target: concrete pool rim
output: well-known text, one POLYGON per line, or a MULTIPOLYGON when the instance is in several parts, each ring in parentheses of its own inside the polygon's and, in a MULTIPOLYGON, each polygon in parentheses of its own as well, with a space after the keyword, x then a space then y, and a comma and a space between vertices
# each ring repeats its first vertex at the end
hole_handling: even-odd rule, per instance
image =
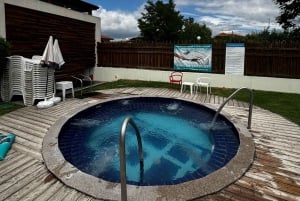
MULTIPOLYGON (((245 126, 241 123, 240 119, 222 111, 222 115, 230 121, 232 122, 239 134, 240 146, 236 155, 223 167, 205 177, 175 185, 161 186, 141 186, 127 185, 127 190, 128 200, 156 200, 160 199, 173 200, 186 200, 198 198, 218 191, 229 185, 239 179, 248 169, 253 162, 255 149, 251 134, 245 126)), ((75 115, 79 112, 100 103, 128 98, 141 97, 156 97, 171 98, 199 104, 209 108, 215 110, 213 106, 199 103, 199 102, 183 98, 163 96, 140 96, 132 95, 130 96, 113 98, 102 100, 96 100, 89 101, 89 103, 70 112, 56 121, 54 125, 50 127, 47 134, 44 139, 43 143, 42 152, 45 163, 48 169, 60 180, 66 185, 92 196, 100 199, 111 200, 119 200, 121 197, 121 188, 119 183, 114 183, 103 180, 87 174, 79 170, 71 164, 66 161, 59 149, 58 144, 58 136, 62 127, 68 119, 75 115)))

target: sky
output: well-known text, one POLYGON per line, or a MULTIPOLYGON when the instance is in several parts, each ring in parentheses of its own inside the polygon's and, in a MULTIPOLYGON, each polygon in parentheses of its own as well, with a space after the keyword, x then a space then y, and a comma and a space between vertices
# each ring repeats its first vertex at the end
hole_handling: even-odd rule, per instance
MULTIPOLYGON (((176 10, 180 11, 180 14, 186 18, 193 17, 194 21, 200 24, 204 24, 212 30, 212 35, 214 36, 221 32, 233 33, 238 34, 245 35, 249 33, 255 33, 260 32, 268 27, 271 30, 281 28, 275 18, 279 15, 280 11, 279 9, 272 0, 174 0, 176 10)), ((93 15, 101 18, 101 34, 109 36, 117 40, 122 39, 128 39, 139 36, 140 32, 138 28, 137 19, 141 18, 141 13, 145 12, 144 7, 147 1, 145 0, 83 0, 89 3, 99 6, 98 10, 93 11, 93 15)), ((168 2, 168 0, 164 0, 164 2, 168 2)))

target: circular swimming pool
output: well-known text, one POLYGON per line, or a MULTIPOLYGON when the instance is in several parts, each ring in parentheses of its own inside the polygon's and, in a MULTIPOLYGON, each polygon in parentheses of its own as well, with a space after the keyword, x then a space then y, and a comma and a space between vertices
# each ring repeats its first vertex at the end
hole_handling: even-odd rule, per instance
MULTIPOLYGON (((54 128, 49 130, 49 135, 44 139, 43 154, 48 168, 66 184, 96 197, 106 199, 119 199, 120 189, 119 137, 122 124, 125 118, 130 116, 137 126, 141 134, 144 158, 144 168, 141 175, 137 141, 134 131, 130 125, 126 129, 126 152, 127 180, 128 196, 159 197, 171 197, 176 195, 185 199, 196 198, 220 189, 237 179, 247 168, 252 161, 254 152, 247 150, 253 148, 251 137, 245 128, 235 124, 223 115, 219 116, 215 126, 212 130, 208 129, 215 113, 215 110, 191 101, 164 97, 129 97, 115 99, 98 103, 94 103, 83 110, 77 111, 60 120, 54 128), (245 154, 251 156, 245 158, 245 154), (237 165, 233 164, 239 160, 237 165), (211 189, 206 188, 211 185, 211 189), (199 188, 195 193, 195 188, 199 188)), ((233 117, 228 118, 236 122, 233 117)))
POLYGON ((224 166, 237 152, 239 145, 239 140, 237 132, 234 126, 225 117, 220 117, 214 129, 208 130, 209 126, 214 114, 211 110, 201 105, 181 100, 176 100, 168 98, 138 97, 111 101, 94 106, 72 117, 63 127, 60 132, 58 140, 59 147, 66 160, 82 171, 86 173, 111 182, 120 182, 119 137, 122 123, 126 117, 130 116, 137 126, 141 136, 143 146, 144 164, 144 168, 141 174, 140 167, 137 142, 134 130, 128 125, 126 137, 126 167, 127 183, 135 185, 172 185, 203 177, 224 166))

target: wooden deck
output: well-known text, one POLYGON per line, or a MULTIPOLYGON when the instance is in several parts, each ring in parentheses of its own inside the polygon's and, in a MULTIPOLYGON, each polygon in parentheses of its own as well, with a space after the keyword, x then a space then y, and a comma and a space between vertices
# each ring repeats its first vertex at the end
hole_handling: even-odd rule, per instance
MULTIPOLYGON (((94 98, 107 99, 112 97, 127 96, 131 94, 141 94, 159 96, 159 95, 168 96, 181 97, 211 104, 216 106, 224 101, 224 97, 200 95, 199 94, 191 96, 188 92, 181 94, 177 90, 146 88, 125 88, 101 91, 102 93, 92 98, 80 99, 68 99, 51 108, 42 110, 38 110, 35 106, 23 108, 0 117, 0 133, 6 133, 10 132, 16 134, 16 140, 12 148, 5 159, 6 160, 0 161, 0 200, 10 201, 23 200, 31 200, 42 201, 46 200, 65 201, 69 200, 72 201, 98 200, 68 187, 61 182, 48 171, 44 164, 41 152, 43 138, 48 130, 55 121, 73 109, 86 104, 94 98)), ((256 148, 256 154, 253 164, 242 178, 217 193, 196 199, 200 200, 283 200, 300 200, 300 127, 282 117, 268 111, 255 107, 253 111, 252 127, 251 131, 256 148)), ((247 125, 248 104, 232 100, 223 110, 239 118, 247 125)))

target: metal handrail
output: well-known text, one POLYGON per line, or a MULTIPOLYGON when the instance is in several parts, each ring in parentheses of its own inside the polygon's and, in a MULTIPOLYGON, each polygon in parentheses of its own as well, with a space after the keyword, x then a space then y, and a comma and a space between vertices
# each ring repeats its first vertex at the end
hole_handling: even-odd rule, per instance
POLYGON ((79 96, 82 97, 82 92, 83 84, 83 80, 74 76, 70 76, 73 78, 80 81, 81 85, 80 92, 81 95, 79 96))
POLYGON ((214 117, 210 126, 210 128, 211 130, 214 126, 217 118, 219 114, 227 102, 233 98, 238 92, 245 89, 249 91, 250 97, 249 104, 249 108, 248 123, 248 127, 246 128, 251 129, 252 110, 253 108, 253 90, 249 88, 245 87, 243 87, 238 89, 230 95, 220 106, 217 111, 214 117))
POLYGON ((92 89, 93 87, 93 80, 88 76, 82 74, 78 74, 83 78, 79 78, 78 76, 70 76, 73 78, 79 81, 80 81, 80 86, 81 84, 80 91, 81 97, 83 96, 83 92, 82 94, 83 88, 83 84, 84 78, 87 78, 90 82, 91 86, 91 90, 94 90, 92 89))
POLYGON ((143 156, 142 145, 141 136, 139 131, 136 125, 132 119, 130 118, 132 117, 127 117, 123 122, 121 129, 120 136, 120 167, 121 187, 121 199, 122 201, 126 201, 127 200, 127 196, 126 177, 126 167, 125 148, 125 137, 127 125, 130 123, 135 130, 136 135, 138 143, 139 154, 140 164, 140 174, 141 178, 143 174, 144 161, 143 156))

